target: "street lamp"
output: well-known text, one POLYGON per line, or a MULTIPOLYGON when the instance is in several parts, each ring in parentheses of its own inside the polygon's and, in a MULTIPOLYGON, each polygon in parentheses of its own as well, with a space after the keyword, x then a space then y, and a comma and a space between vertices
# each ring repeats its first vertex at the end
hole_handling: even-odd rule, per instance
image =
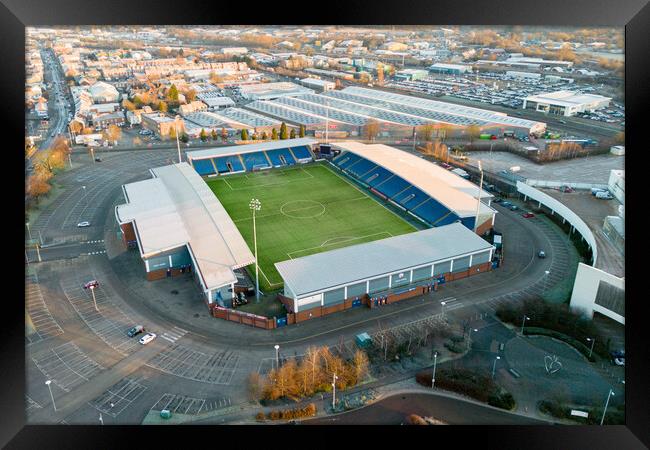
POLYGON ((258 255, 257 251, 256 228, 256 211, 261 211, 261 204, 259 200, 254 198, 250 200, 249 207, 253 213, 254 242, 255 257, 256 279, 256 302, 259 302, 259 274, 258 255))
POLYGON ((99 420, 102 426, 103 424, 104 426, 103 420, 102 413, 100 412, 99 416, 99 420))
POLYGON ((523 317, 521 331, 522 336, 524 332, 525 321, 531 319, 528 316, 524 315, 523 317))
POLYGON ((589 356, 589 358, 591 358, 593 350, 595 343, 595 338, 586 338, 587 341, 592 343, 591 346, 589 356))
POLYGON ((468 344, 467 346, 468 350, 470 349, 471 345, 471 335, 472 331, 477 332, 478 332, 478 329, 474 328, 475 329, 470 328, 468 335, 468 344))
POLYGON ((477 202, 476 211, 476 215, 474 227, 474 231, 476 234, 478 227, 479 215, 479 211, 481 202, 480 198, 481 198, 482 185, 483 181, 483 172, 482 167, 480 159, 478 162, 478 166, 480 173, 480 183, 478 189, 477 202))
POLYGON ((51 380, 46 380, 45 383, 48 387, 51 396, 53 407, 54 407, 54 411, 56 412, 56 408, 53 396, 52 391, 50 384, 51 384, 51 380))
POLYGON ((434 357, 434 365, 432 377, 432 388, 434 388, 435 382, 435 375, 436 371, 437 361, 438 352, 435 352, 434 357))
POLYGON ((332 407, 333 411, 335 409, 335 405, 336 387, 336 381, 338 378, 336 374, 334 372, 333 377, 332 388, 333 388, 332 407))
POLYGON ((611 396, 615 396, 615 395, 612 389, 610 388, 605 406, 601 420, 600 424, 602 427, 604 420, 609 402, 611 396))
POLYGON ((174 120, 174 124, 176 139, 178 152, 179 164, 181 161, 181 156, 179 140, 178 132, 178 128, 177 126, 179 118, 180 120, 180 115, 176 115, 174 120))
POLYGON ((496 356, 495 360, 494 361, 492 372, 492 378, 493 380, 495 376, 495 372, 496 366, 497 361, 501 359, 500 356, 496 356))
POLYGON ((94 306, 97 312, 99 312, 98 309, 96 301, 96 298, 94 292, 95 286, 90 286, 91 293, 93 298, 94 306))
POLYGON ((29 238, 30 242, 32 240, 31 233, 29 226, 29 222, 26 222, 26 225, 28 233, 29 238))
POLYGON ((274 347, 276 351, 276 369, 279 369, 279 349, 280 347, 277 343, 274 347))

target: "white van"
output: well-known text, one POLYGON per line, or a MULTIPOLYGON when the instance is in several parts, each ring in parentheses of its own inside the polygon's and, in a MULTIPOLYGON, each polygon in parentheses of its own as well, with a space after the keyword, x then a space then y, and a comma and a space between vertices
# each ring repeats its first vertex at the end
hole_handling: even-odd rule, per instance
POLYGON ((614 197, 607 191, 602 191, 595 194, 595 197, 599 199, 613 199, 614 197))

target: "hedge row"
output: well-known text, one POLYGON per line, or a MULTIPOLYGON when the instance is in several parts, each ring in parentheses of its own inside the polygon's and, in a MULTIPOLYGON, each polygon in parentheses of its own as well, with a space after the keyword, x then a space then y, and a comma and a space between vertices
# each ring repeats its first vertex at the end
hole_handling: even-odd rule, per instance
POLYGON ((544 328, 534 327, 528 327, 524 329, 524 335, 538 335, 551 337, 562 341, 568 344, 577 350, 587 358, 591 362, 595 362, 595 357, 589 355, 591 350, 587 346, 573 338, 562 333, 553 330, 549 330, 544 328))
POLYGON ((270 412, 265 416, 263 412, 259 412, 256 416, 257 421, 263 421, 266 417, 270 420, 288 420, 315 416, 317 409, 315 403, 309 403, 306 407, 302 408, 298 408, 283 410, 275 410, 270 412))
MULTIPOLYGON (((570 415, 572 408, 553 400, 544 400, 539 403, 539 410, 544 413, 556 418, 572 420, 591 425, 600 424, 604 408, 600 407, 588 408, 588 418, 582 418, 570 415)), ((624 405, 620 405, 616 407, 609 406, 603 423, 608 425, 625 424, 624 405)))

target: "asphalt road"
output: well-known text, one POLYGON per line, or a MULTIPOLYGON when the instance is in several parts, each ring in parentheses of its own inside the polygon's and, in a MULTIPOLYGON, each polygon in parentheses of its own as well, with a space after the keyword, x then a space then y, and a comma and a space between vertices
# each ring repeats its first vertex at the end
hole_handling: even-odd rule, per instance
POLYGON ((406 423, 407 415, 414 414, 435 418, 451 425, 548 425, 548 422, 517 415, 493 408, 462 400, 433 394, 419 394, 404 394, 392 396, 364 408, 331 417, 321 418, 300 422, 307 425, 400 425, 406 423))

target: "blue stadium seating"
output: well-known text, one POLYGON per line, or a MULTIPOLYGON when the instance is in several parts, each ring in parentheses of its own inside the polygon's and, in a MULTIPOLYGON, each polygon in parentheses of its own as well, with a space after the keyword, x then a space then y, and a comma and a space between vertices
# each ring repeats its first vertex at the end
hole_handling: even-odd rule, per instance
POLYGON ((352 165, 348 166, 346 170, 348 171, 356 177, 360 179, 362 178, 362 176, 371 170, 376 167, 376 164, 369 161, 361 157, 360 160, 352 165))
POLYGON ((340 160, 337 164, 341 169, 345 169, 355 163, 359 161, 361 158, 355 154, 349 153, 348 152, 347 158, 344 158, 340 160))
POLYGON ((423 203, 412 210, 413 213, 423 219, 432 224, 441 219, 445 216, 451 212, 448 209, 435 200, 430 198, 423 203))
POLYGON ((269 162, 263 152, 256 152, 243 154, 241 156, 243 160, 247 170, 252 170, 255 168, 261 168, 270 167, 269 162))
POLYGON ((276 167, 295 164, 296 162, 293 156, 287 147, 286 149, 282 149, 270 150, 266 151, 266 153, 274 167, 276 167), (286 163, 282 162, 280 156, 283 156, 286 163))
POLYGON ((461 223, 467 227, 469 229, 473 230, 475 225, 475 217, 473 216, 469 216, 471 217, 466 217, 461 219, 461 223))
POLYGON ((215 173, 215 169, 210 159, 205 159, 201 160, 193 160, 192 163, 196 171, 199 175, 204 176, 211 175, 215 173))
POLYGON ((411 185, 400 177, 394 176, 382 183, 374 186, 378 191, 390 198, 411 185))
POLYGON ((441 226, 453 223, 460 219, 459 218, 459 217, 452 212, 451 211, 448 215, 440 219, 435 223, 432 225, 437 226, 441 226))
POLYGON ((308 148, 305 146, 299 146, 295 147, 291 147, 291 150, 297 159, 312 159, 312 155, 308 148))
POLYGON ((226 173, 230 172, 229 167, 228 169, 227 162, 232 166, 233 172, 239 172, 245 170, 241 163, 241 161, 237 155, 232 155, 225 157, 213 158, 214 163, 219 173, 226 173))
POLYGON ((378 166, 376 168, 370 171, 363 177, 363 181, 370 185, 372 187, 387 180, 394 175, 390 172, 382 167, 378 166))
POLYGON ((401 193, 393 199, 395 201, 404 207, 409 210, 419 205, 425 201, 430 197, 423 192, 419 189, 413 186, 402 193, 401 193))

